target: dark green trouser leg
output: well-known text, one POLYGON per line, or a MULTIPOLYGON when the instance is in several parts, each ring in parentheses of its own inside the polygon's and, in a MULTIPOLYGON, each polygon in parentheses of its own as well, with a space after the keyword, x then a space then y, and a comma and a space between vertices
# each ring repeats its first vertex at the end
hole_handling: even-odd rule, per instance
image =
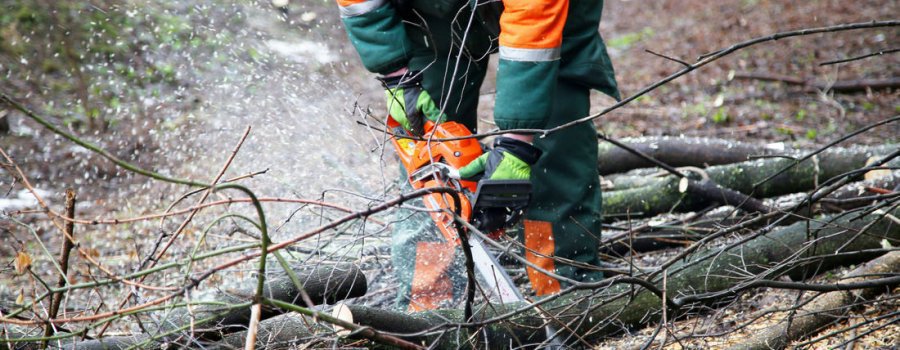
MULTIPOLYGON (((395 306, 402 311, 415 311, 431 309, 439 307, 453 307, 463 299, 466 282, 463 255, 457 245, 447 242, 437 228, 428 213, 406 209, 397 209, 391 243, 391 257, 398 283, 398 293, 395 306)), ((415 206, 425 206, 421 201, 416 201, 415 206)), ((412 189, 407 184, 405 189, 412 189)))
MULTIPOLYGON (((453 306, 462 300, 466 283, 463 255, 458 246, 450 245, 438 231, 430 216, 426 213, 409 210, 398 210, 392 236, 392 260, 399 286, 396 306, 401 310, 420 310, 437 307, 453 306)), ((432 50, 434 44, 425 46, 414 38, 413 43, 421 45, 410 63, 410 70, 423 71, 423 86, 445 111, 451 121, 461 122, 474 133, 477 121, 476 114, 480 87, 487 69, 486 62, 473 62, 463 57, 458 64, 456 79, 449 79, 457 65, 456 58, 445 53, 435 54, 432 50)), ((427 18, 432 37, 440 43, 443 36, 449 37, 449 23, 436 18, 427 18)), ((401 181, 405 190, 411 190, 401 166, 401 181)), ((414 201, 413 205, 424 207, 423 201, 414 201)))
POLYGON ((472 61, 467 57, 463 56, 457 59, 458 48, 451 48, 450 43, 451 34, 450 23, 444 18, 422 14, 423 18, 428 25, 429 33, 425 33, 418 29, 408 26, 409 36, 417 47, 414 51, 414 55, 409 64, 409 69, 423 72, 423 86, 442 108, 451 121, 456 121, 465 125, 473 133, 477 132, 477 108, 480 88, 487 70, 487 58, 480 61, 472 61), (425 43, 425 38, 430 38, 433 42, 425 43), (455 73, 455 79, 449 79, 455 73), (438 51, 433 50, 437 47, 438 51))
MULTIPOLYGON (((580 281, 596 281, 603 277, 601 272, 574 266, 553 260, 548 255, 571 260, 590 265, 599 266, 598 249, 601 225, 601 195, 597 170, 597 133, 589 122, 570 127, 542 138, 536 138, 534 144, 545 152, 532 169, 533 199, 526 216, 524 227, 525 244, 530 250, 525 256, 540 266, 565 277, 580 281)), ((553 113, 548 128, 588 115, 589 111, 589 89, 560 81, 556 88, 553 113)), ((539 295, 552 294, 565 284, 529 268, 529 277, 535 290, 539 295)))

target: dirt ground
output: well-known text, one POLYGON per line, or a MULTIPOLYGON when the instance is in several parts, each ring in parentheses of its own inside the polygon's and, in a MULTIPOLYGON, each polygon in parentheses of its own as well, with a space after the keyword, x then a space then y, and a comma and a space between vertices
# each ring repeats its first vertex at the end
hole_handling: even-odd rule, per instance
MULTIPOLYGON (((225 178, 267 169, 267 173, 246 182, 264 195, 321 200, 357 209, 397 193, 391 182, 396 171, 391 159, 378 151, 378 138, 356 123, 362 108, 380 111, 382 94, 377 82, 362 68, 343 31, 335 8, 331 1, 292 1, 286 19, 266 2, 201 2, 202 16, 188 3, 176 1, 164 10, 184 14, 187 21, 219 42, 208 52, 184 52, 160 47, 157 57, 182 69, 177 82, 161 91, 163 96, 138 101, 150 115, 124 118, 109 135, 84 135, 115 153, 149 168, 192 178, 210 178, 218 171, 246 124, 255 129, 225 178)), ((645 135, 680 135, 724 138, 759 143, 785 142, 806 147, 821 145, 868 124, 900 114, 900 90, 836 93, 744 77, 754 75, 784 76, 822 84, 854 80, 900 77, 900 53, 888 54, 836 65, 820 66, 821 62, 895 48, 900 32, 896 27, 812 35, 764 43, 735 53, 660 88, 594 121, 599 130, 615 138, 645 135)), ((748 39, 801 28, 890 19, 900 12, 898 1, 791 1, 739 0, 717 1, 606 1, 600 31, 607 42, 623 96, 628 96, 682 68, 679 63, 650 54, 647 50, 692 63, 700 55, 748 39)), ((45 190, 52 206, 59 208, 64 187, 80 187, 85 199, 79 214, 91 218, 126 217, 163 211, 184 190, 130 175, 17 115, 13 116, 13 135, 0 137, 0 145, 14 156, 39 189, 45 190)), ((793 304, 798 293, 762 289, 747 293, 727 307, 668 324, 653 343, 648 341, 653 326, 600 344, 598 348, 719 348, 738 342, 785 315, 775 309, 793 304), (747 327, 738 326, 758 315, 762 320, 747 327), (736 328, 740 330, 723 338, 716 334, 736 328)), ((329 242, 306 242, 295 247, 295 258, 320 261, 353 260, 363 261, 373 290, 365 301, 375 306, 389 304, 394 290, 387 244, 389 230, 371 227, 345 227, 329 242)), ((117 272, 131 272, 161 231, 175 229, 180 220, 148 225, 84 226, 84 249, 106 261, 117 272)), ((895 293, 822 331, 821 335, 861 323, 859 328, 805 347, 827 349, 861 334, 854 348, 897 348, 900 331, 896 317, 878 318, 900 309, 895 293)), ((14 275, 6 262, 19 248, 38 251, 28 231, 6 221, 0 251, 0 299, 11 300, 22 294, 25 278, 14 275)), ((339 212, 299 206, 269 206, 276 241, 339 216, 339 212)), ((900 143, 900 124, 893 122, 851 139, 846 144, 900 143)), ((211 235, 207 247, 256 241, 242 224, 231 222, 226 233, 211 235)), ((38 228, 37 232, 51 248, 60 242, 42 215, 28 214, 15 217, 38 228)), ((183 257, 199 242, 199 226, 175 243, 172 255, 183 257)), ((253 277, 247 264, 205 286, 243 281, 253 277)), ((493 86, 489 79, 484 85, 480 118, 489 123, 493 86)), ((96 296, 83 295, 86 304, 105 298, 120 299, 122 290, 112 289, 96 296)), ((18 199, 21 188, 16 182, 4 181, 4 199, 18 199)), ((592 111, 599 111, 615 101, 594 93, 592 111)), ((97 273, 84 266, 73 274, 80 281, 91 281, 97 273)), ((115 329, 117 335, 139 330, 132 325, 115 329)), ((225 211, 206 212, 206 223, 225 211)), ((35 262, 47 271, 52 267, 47 260, 35 262)), ((390 223, 391 214, 375 218, 390 223)), ((29 101, 45 96, 37 92, 29 101)))
MULTIPOLYGON (((613 135, 677 135, 722 137, 753 141, 793 141, 798 143, 821 144, 845 132, 898 113, 898 92, 870 92, 857 94, 807 93, 785 84, 735 78, 742 75, 767 74, 823 82, 897 77, 900 57, 895 54, 837 65, 819 66, 822 62, 875 52, 891 46, 900 33, 895 27, 868 31, 862 30, 784 39, 754 46, 733 54, 659 89, 626 108, 598 121, 600 128, 613 135)), ((621 89, 626 96, 681 68, 680 64, 651 55, 646 50, 690 62, 702 54, 724 48, 739 42, 784 31, 882 19, 900 10, 896 1, 847 2, 835 1, 784 2, 780 1, 723 1, 713 4, 697 1, 658 1, 649 3, 630 1, 607 1, 601 31, 609 43, 621 89)), ((900 130, 895 124, 852 142, 871 144, 897 141, 900 130)))

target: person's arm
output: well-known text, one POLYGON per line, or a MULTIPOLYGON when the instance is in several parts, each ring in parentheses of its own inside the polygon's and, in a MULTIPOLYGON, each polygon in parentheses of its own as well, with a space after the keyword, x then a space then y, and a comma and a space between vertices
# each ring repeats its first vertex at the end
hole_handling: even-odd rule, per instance
POLYGON ((389 0, 337 0, 339 7, 341 18, 352 44, 355 48, 367 70, 385 76, 404 71, 411 56, 412 44, 407 36, 402 20, 389 0))
POLYGON ((446 119, 429 94, 421 86, 422 75, 417 72, 410 72, 407 67, 412 54, 412 43, 407 36, 404 25, 393 4, 388 0, 337 0, 345 29, 363 64, 367 70, 380 75, 379 79, 385 89, 388 114, 412 135, 421 136, 424 132, 425 120, 440 122, 446 119))
MULTIPOLYGON (((497 91, 494 112, 494 119, 500 129, 540 129, 545 127, 549 118, 553 103, 552 98, 558 76, 563 30, 567 17, 568 1, 564 0, 535 1, 531 0, 503 0, 504 8, 500 21, 499 53, 500 57, 497 78, 497 91)), ((506 136, 530 142, 528 136, 507 134, 506 136)))
MULTIPOLYGON (((504 10, 500 19, 500 57, 497 75, 497 91, 494 110, 494 119, 500 130, 519 129, 541 129, 545 127, 552 112, 554 90, 558 79, 563 30, 567 16, 568 0, 503 0, 504 10)), ((495 139, 493 149, 459 170, 459 176, 467 180, 481 175, 483 180, 530 180, 531 167, 541 155, 542 151, 532 145, 533 135, 507 133, 495 139)))

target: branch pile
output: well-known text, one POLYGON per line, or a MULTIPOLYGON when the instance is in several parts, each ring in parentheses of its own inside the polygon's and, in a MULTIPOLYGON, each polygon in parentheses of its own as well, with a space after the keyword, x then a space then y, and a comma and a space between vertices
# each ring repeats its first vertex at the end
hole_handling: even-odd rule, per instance
MULTIPOLYGON (((270 198, 266 201, 329 207, 344 216, 321 215, 319 226, 274 242, 270 236, 262 201, 253 191, 235 182, 252 175, 223 180, 224 175, 250 131, 249 126, 218 174, 209 183, 174 177, 138 167, 58 127, 0 92, 3 101, 54 133, 105 158, 124 169, 169 184, 189 187, 179 201, 201 193, 198 204, 187 209, 126 219, 78 220, 74 212, 58 213, 45 203, 13 159, 1 149, 3 168, 35 197, 47 222, 64 236, 66 257, 72 248, 88 267, 103 272, 85 283, 67 281, 65 258, 58 265, 46 248, 48 269, 60 281, 55 288, 45 282, 27 254, 16 256, 15 269, 32 283, 32 294, 0 309, 0 343, 24 348, 53 347, 84 349, 197 347, 254 349, 296 346, 385 346, 405 348, 536 348, 550 345, 553 338, 572 346, 592 347, 605 338, 657 324, 653 338, 671 322, 708 311, 759 287, 821 293, 795 309, 797 315, 747 343, 746 348, 783 347, 791 340, 811 334, 831 319, 823 311, 847 311, 847 304, 869 300, 899 284, 896 248, 900 243, 900 146, 838 148, 834 146, 874 127, 899 121, 900 116, 879 121, 816 150, 786 151, 765 146, 720 140, 655 138, 616 141, 600 135, 615 146, 600 145, 600 173, 607 177, 603 211, 610 225, 600 243, 613 276, 599 282, 572 282, 561 293, 520 303, 496 304, 486 300, 467 300, 465 307, 408 313, 346 302, 329 311, 320 305, 366 295, 367 280, 355 265, 291 266, 280 254, 296 243, 358 222, 363 229, 371 216, 434 192, 459 195, 454 188, 423 189, 369 204, 365 209, 353 210, 313 200, 270 198), (132 273, 118 274, 83 248, 71 225, 114 225, 185 215, 177 229, 160 234, 152 252, 132 273), (168 250, 204 208, 239 202, 252 204, 253 214, 229 212, 209 220, 200 240, 225 219, 239 220, 258 232, 251 243, 199 248, 179 258, 168 250), (212 301, 195 302, 189 297, 206 282, 244 263, 255 264, 256 283, 236 290, 220 291, 212 301), (59 302, 77 292, 89 294, 110 286, 121 287, 123 299, 59 311, 59 302), (885 255, 879 260, 837 283, 811 283, 809 279, 842 266, 861 263, 885 255), (640 251, 673 246, 683 247, 649 263, 636 262, 640 251), (109 326, 133 318, 141 332, 105 334, 109 326), (245 197, 205 204, 209 195, 229 189, 245 197), (208 270, 192 271, 195 262, 217 258, 208 270), (45 301, 50 301, 50 313, 41 309, 45 301), (476 310, 468 319, 464 310, 476 310)), ((589 122, 661 86, 742 48, 788 37, 900 25, 898 21, 878 21, 799 30, 744 41, 703 56, 692 64, 676 59, 684 68, 598 113, 548 130, 514 130, 526 134, 548 134, 576 124, 589 122)), ((510 241, 503 252, 522 260, 523 248, 510 241)), ((42 245, 40 234, 27 223, 15 222, 29 230, 42 245)), ((476 280, 469 280, 469 291, 477 290, 476 280)))

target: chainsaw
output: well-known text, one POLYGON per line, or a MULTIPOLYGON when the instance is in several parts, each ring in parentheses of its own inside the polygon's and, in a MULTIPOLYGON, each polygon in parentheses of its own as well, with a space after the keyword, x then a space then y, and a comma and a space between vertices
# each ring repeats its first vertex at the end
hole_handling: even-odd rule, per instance
MULTIPOLYGON (((414 189, 445 187, 453 188, 465 195, 455 196, 445 193, 432 193, 424 196, 423 201, 438 229, 448 242, 461 244, 461 237, 454 222, 456 214, 492 239, 499 238, 505 229, 519 221, 531 197, 531 183, 527 180, 493 180, 461 179, 457 170, 484 154, 481 145, 472 135, 471 131, 462 124, 450 121, 438 124, 429 121, 425 123, 423 141, 397 135, 410 135, 397 121, 388 115, 387 125, 394 135, 391 140, 414 189), (457 197, 460 203, 454 203, 457 197)), ((492 287, 485 290, 492 290, 501 303, 523 302, 529 304, 508 274, 488 250, 480 235, 466 235, 476 271, 492 287)), ((545 328, 548 341, 547 349, 563 349, 563 343, 554 327, 548 324, 545 328)))
MULTIPOLYGON (((456 215, 490 237, 497 238, 502 234, 504 229, 516 223, 521 217, 530 199, 531 185, 529 180, 487 180, 477 181, 459 178, 457 170, 483 154, 482 146, 475 138, 464 138, 473 135, 464 125, 453 121, 437 124, 427 120, 425 127, 424 141, 398 136, 390 137, 401 162, 408 175, 409 182, 414 189, 445 187, 453 188, 463 195, 453 196, 447 193, 432 193, 423 197, 424 204, 438 229, 448 242, 460 244, 461 238, 454 221, 456 215), (455 139, 450 141, 432 141, 444 139, 455 139), (455 203, 457 197, 460 203, 455 203)), ((467 241, 471 248, 473 261, 477 272, 492 288, 501 303, 524 301, 524 297, 495 258, 487 249, 482 239, 474 235, 468 235, 467 241)), ((389 115, 387 125, 394 135, 410 135, 389 115)))

